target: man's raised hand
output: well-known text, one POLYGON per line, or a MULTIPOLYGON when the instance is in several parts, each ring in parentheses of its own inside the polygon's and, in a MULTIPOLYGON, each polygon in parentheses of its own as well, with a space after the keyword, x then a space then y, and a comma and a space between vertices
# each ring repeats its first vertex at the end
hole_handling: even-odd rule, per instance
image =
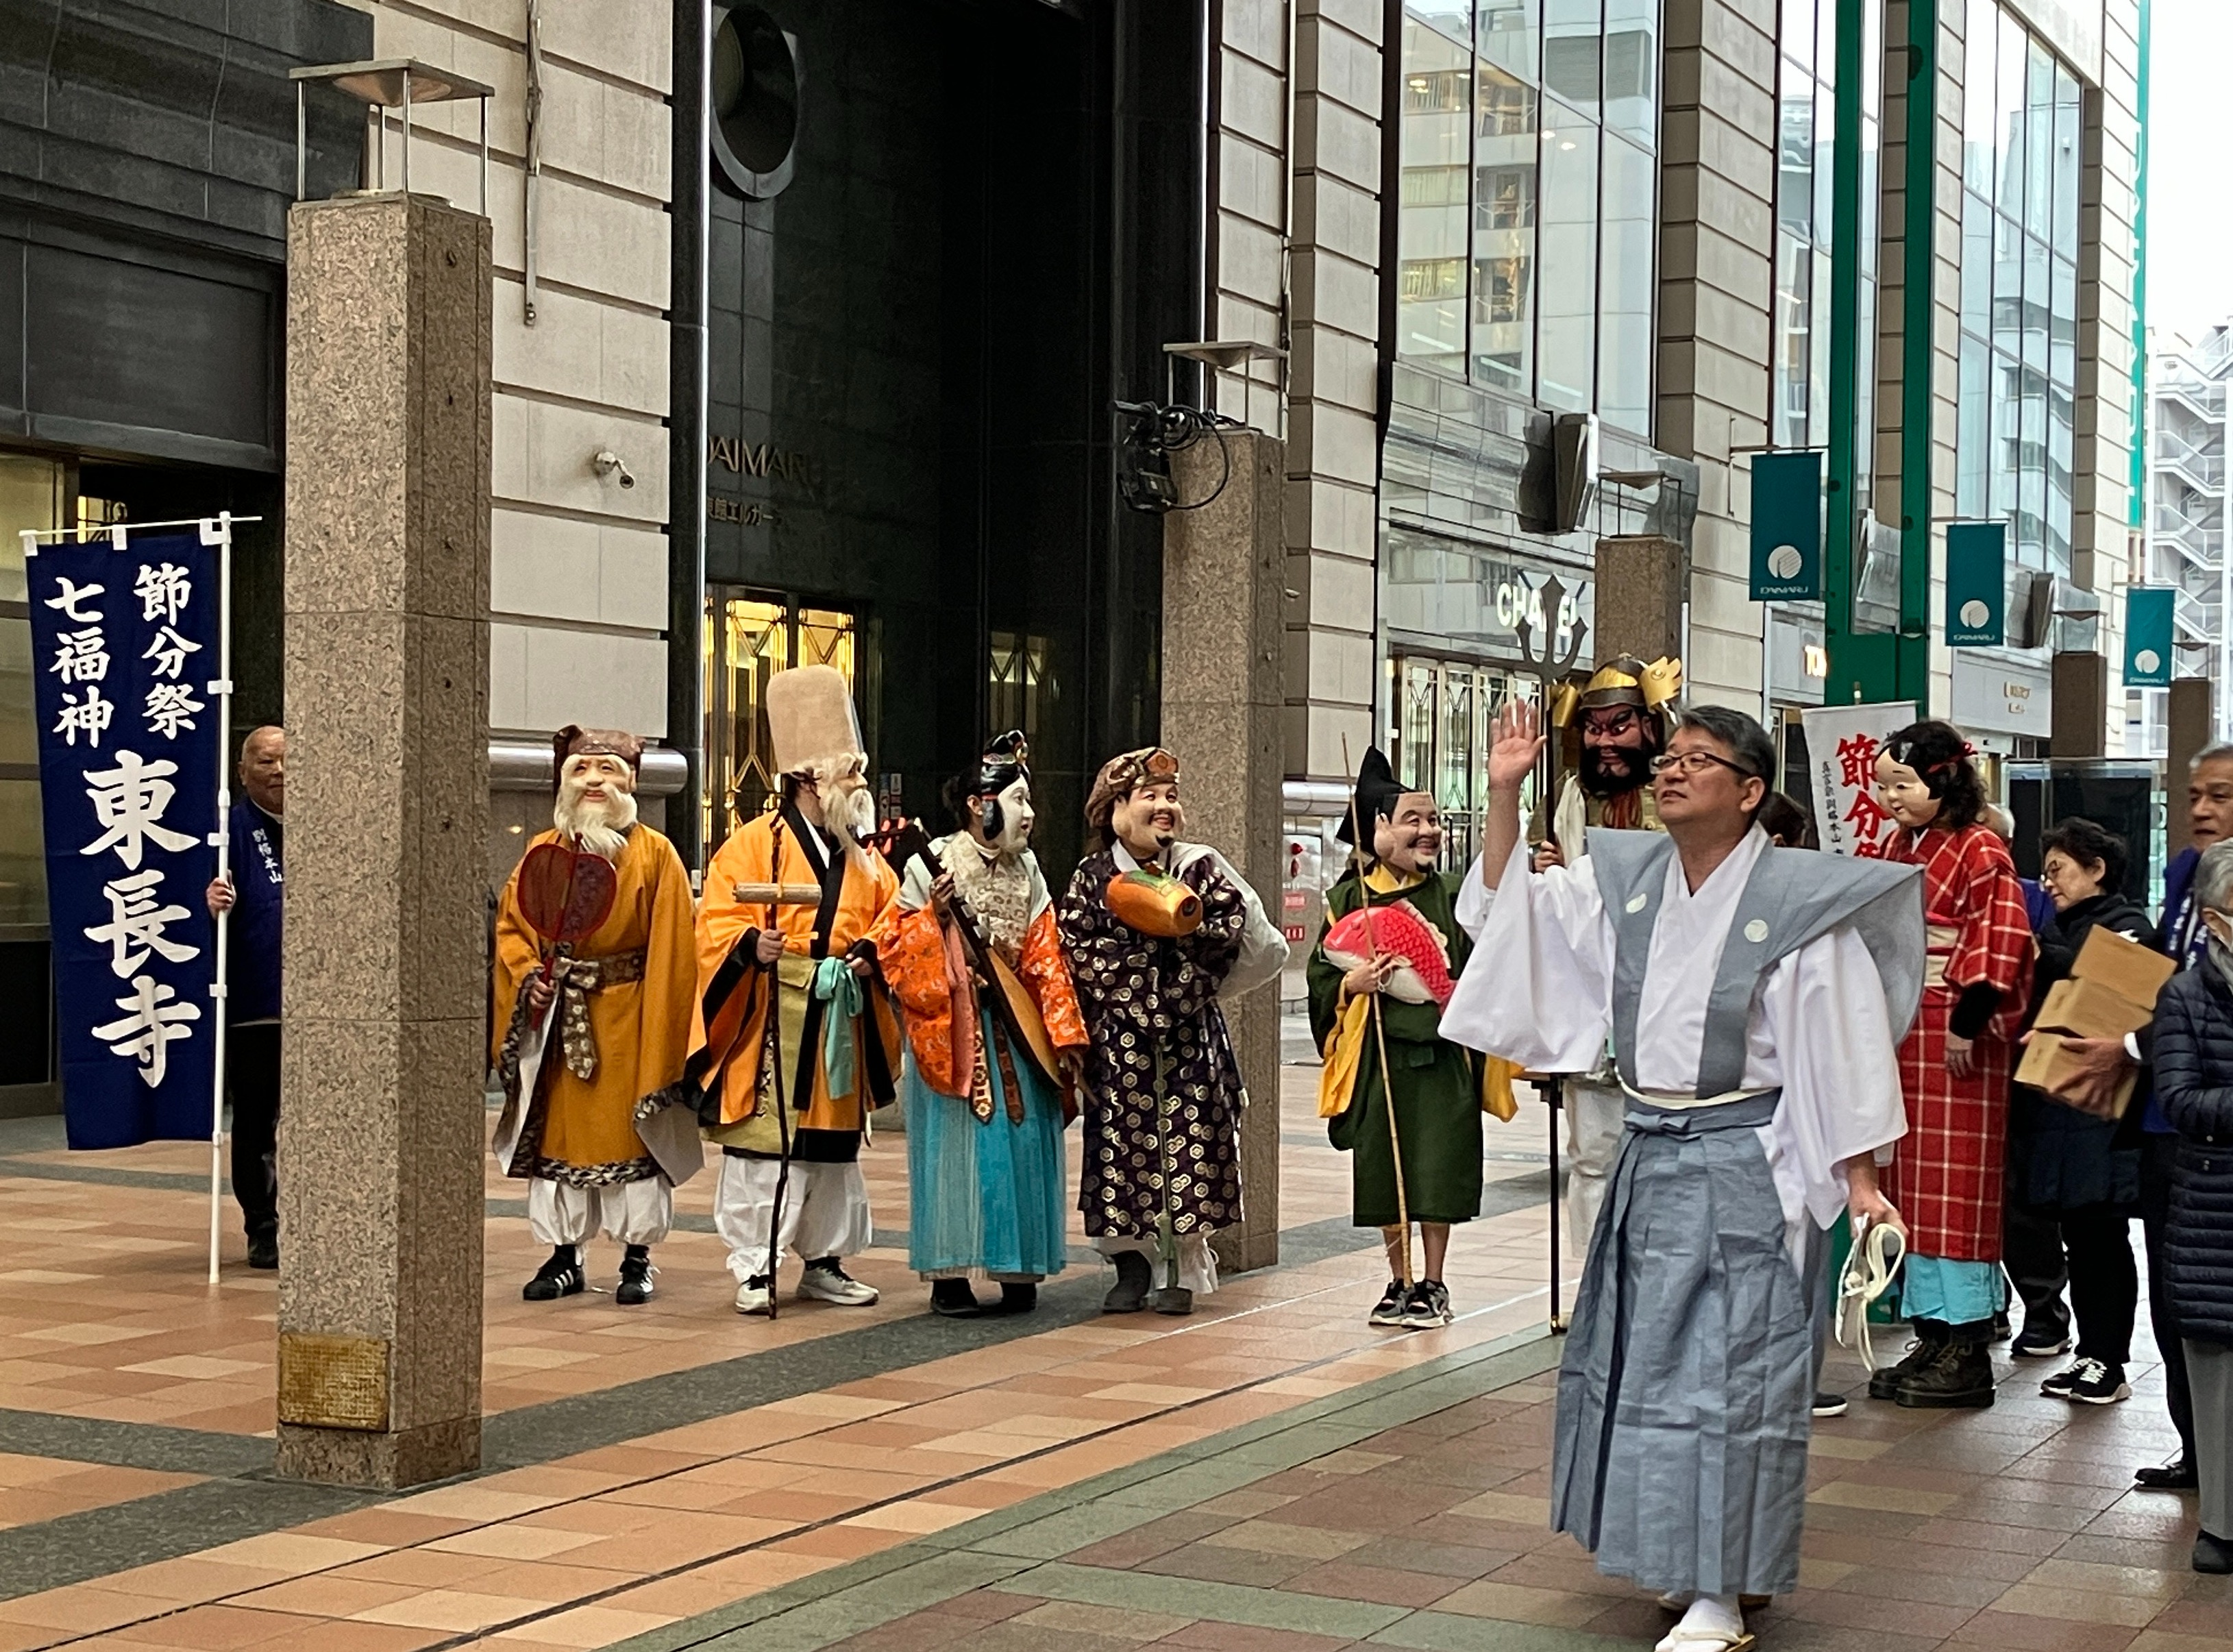
POLYGON ((1488 761, 1488 780, 1491 790, 1515 790, 1534 770, 1545 744, 1539 708, 1532 701, 1516 699, 1507 702, 1497 716, 1488 761))

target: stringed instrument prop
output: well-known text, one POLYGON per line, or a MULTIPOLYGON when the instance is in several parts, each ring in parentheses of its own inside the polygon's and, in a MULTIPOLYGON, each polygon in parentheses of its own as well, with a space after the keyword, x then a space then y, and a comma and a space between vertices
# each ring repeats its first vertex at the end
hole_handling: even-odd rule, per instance
POLYGON ((1110 913, 1124 924, 1143 933, 1162 939, 1178 939, 1192 934, 1201 925, 1203 914, 1199 896, 1182 881, 1163 872, 1139 868, 1111 877, 1104 893, 1104 902, 1110 913))

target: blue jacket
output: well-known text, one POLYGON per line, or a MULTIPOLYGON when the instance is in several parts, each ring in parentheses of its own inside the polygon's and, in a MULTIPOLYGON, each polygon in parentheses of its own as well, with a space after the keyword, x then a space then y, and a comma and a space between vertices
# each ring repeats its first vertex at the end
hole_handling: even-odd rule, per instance
POLYGON ((230 862, 237 897, 230 921, 227 1018, 230 1024, 277 1018, 281 1011, 283 882, 283 823, 243 797, 233 804, 229 822, 230 862))
POLYGON ((2154 1045, 2156 1096, 2178 1136, 2163 1251, 2168 1300, 2184 1337, 2211 1343, 2233 1344, 2233 992, 2217 967, 2207 965, 2174 975, 2158 999, 2154 1045))

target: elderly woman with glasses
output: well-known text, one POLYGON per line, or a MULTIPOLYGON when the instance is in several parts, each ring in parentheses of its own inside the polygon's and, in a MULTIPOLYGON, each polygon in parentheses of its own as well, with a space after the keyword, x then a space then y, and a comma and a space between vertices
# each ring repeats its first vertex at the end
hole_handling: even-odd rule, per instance
MULTIPOLYGON (((2191 1389, 2200 1524, 2191 1561, 2196 1571, 2233 1573, 2233 841, 2220 841, 2204 851, 2195 871, 2191 895, 2207 933, 2205 961, 2171 978, 2158 1000, 2152 1034, 2156 1103, 2178 1135, 2162 1251, 2169 1305, 2184 1339, 2184 1363, 2191 1389)), ((2166 1362, 2180 1360, 2180 1348, 2162 1349, 2166 1362)))
POLYGON ((1986 823, 1986 803, 1965 737, 1950 723, 1925 719, 1896 732, 1883 745, 1876 762, 1876 800, 1898 827, 1885 855, 1923 868, 1926 929, 1925 986, 1916 1019, 1899 1051, 1908 1133, 1893 1159, 1886 1192, 1907 1218, 1911 1237, 1901 1280, 1901 1302, 1917 1334, 1904 1359, 1872 1375, 1871 1395, 1919 1408, 1990 1407, 1995 1395, 1989 1349, 1995 1317, 2006 1304, 2002 1263, 2005 1147, 2015 1044, 2027 1010, 2034 946, 2027 908, 2008 849, 1986 823))

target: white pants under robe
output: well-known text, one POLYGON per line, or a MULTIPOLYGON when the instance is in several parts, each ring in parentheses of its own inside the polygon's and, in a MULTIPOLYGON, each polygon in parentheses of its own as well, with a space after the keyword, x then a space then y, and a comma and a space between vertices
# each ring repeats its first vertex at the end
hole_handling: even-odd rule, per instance
MULTIPOLYGON (((781 1249, 807 1260, 858 1254, 873 1243, 873 1224, 865 1181, 858 1163, 838 1164, 791 1161, 782 1210, 781 1249)), ((729 1271, 739 1283, 767 1272, 778 1161, 723 1154, 715 1190, 714 1219, 718 1232, 727 1249, 729 1271)))
POLYGON ((539 1242, 552 1246, 581 1246, 600 1230, 622 1245, 650 1246, 665 1239, 672 1226, 673 1187, 663 1174, 643 1180, 587 1187, 539 1179, 529 1180, 528 1218, 531 1232, 539 1242))
POLYGON ((1562 1104, 1566 1115, 1566 1167, 1569 1174, 1565 1191, 1570 1243, 1577 1263, 1586 1257, 1589 1243, 1605 1201, 1611 1174, 1618 1159, 1624 1128, 1626 1096, 1618 1085, 1601 1086, 1582 1077, 1569 1078, 1563 1086, 1562 1104))
MULTIPOLYGON (((1207 1233, 1196 1232, 1179 1235, 1176 1248, 1180 1285, 1196 1295, 1208 1296, 1218 1289, 1217 1264, 1207 1233)), ((1092 1240, 1095 1250, 1109 1259, 1127 1252, 1143 1254, 1149 1261, 1152 1275, 1151 1288, 1161 1288, 1165 1283, 1159 1259, 1161 1241, 1156 1238, 1103 1237, 1092 1240)))

